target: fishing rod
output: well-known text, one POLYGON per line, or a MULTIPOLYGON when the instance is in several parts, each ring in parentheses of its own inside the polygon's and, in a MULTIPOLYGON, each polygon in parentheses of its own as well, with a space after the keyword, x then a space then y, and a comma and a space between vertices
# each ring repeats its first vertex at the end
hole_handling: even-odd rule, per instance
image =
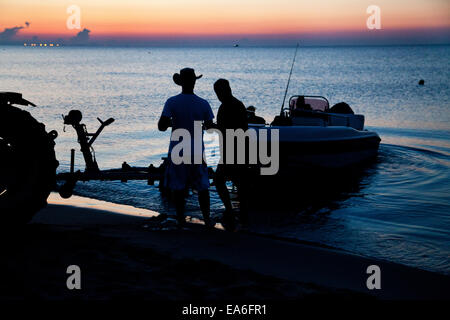
POLYGON ((296 57, 299 45, 299 43, 297 43, 297 44, 293 60, 288 80, 287 85, 285 92, 281 109, 280 114, 282 114, 284 107, 285 102, 288 91, 289 86, 292 73, 295 62, 296 57))

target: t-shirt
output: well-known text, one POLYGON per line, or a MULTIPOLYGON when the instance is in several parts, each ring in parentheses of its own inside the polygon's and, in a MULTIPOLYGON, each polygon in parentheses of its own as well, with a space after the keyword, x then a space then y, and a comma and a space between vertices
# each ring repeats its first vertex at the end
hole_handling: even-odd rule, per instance
POLYGON ((248 126, 247 119, 247 112, 245 107, 243 103, 239 100, 232 96, 232 99, 221 104, 218 111, 217 118, 217 125, 224 135, 226 129, 240 129, 247 130, 248 126))
MULTIPOLYGON (((234 97, 220 105, 217 115, 217 125, 218 129, 222 132, 223 138, 223 142, 221 148, 221 155, 223 163, 225 163, 226 155, 226 129, 241 129, 245 131, 248 129, 247 114, 246 108, 242 102, 234 97)), ((237 157, 237 146, 234 146, 235 164, 237 157)))
MULTIPOLYGON (((168 99, 165 104, 161 115, 172 119, 172 134, 174 130, 182 128, 188 130, 191 136, 191 154, 194 154, 194 121, 206 121, 211 120, 215 117, 210 106, 210 105, 206 100, 201 98, 194 94, 182 94, 182 93, 168 99)), ((169 156, 172 150, 172 149, 179 141, 171 141, 169 147, 169 156)), ((202 154, 204 150, 203 137, 203 131, 201 136, 202 150, 202 154)))

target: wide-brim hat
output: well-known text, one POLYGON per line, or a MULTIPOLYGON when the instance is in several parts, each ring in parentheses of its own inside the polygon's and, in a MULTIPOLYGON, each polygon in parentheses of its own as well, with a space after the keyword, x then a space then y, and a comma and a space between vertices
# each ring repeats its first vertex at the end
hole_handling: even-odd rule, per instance
POLYGON ((194 80, 200 79, 203 76, 201 75, 197 76, 195 73, 194 69, 190 68, 183 68, 185 69, 181 69, 179 73, 175 73, 173 76, 173 81, 178 85, 182 86, 186 81, 191 82, 194 80))

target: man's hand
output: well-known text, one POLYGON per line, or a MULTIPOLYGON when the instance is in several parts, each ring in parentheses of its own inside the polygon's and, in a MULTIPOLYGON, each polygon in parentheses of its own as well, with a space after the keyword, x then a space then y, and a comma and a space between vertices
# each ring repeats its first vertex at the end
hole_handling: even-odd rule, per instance
POLYGON ((165 116, 161 116, 160 120, 158 122, 158 129, 161 131, 165 131, 172 125, 171 120, 170 118, 165 116))

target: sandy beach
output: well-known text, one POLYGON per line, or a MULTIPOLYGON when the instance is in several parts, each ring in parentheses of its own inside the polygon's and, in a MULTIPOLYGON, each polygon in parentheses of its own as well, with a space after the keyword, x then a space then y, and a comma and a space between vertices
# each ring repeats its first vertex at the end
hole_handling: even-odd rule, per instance
POLYGON ((383 261, 376 260, 313 244, 274 238, 243 232, 230 233, 219 229, 207 231, 200 223, 189 223, 187 230, 155 228, 156 212, 79 197, 63 200, 52 194, 47 208, 38 213, 30 224, 17 233, 7 243, 3 242, 7 254, 6 265, 2 266, 9 276, 3 284, 7 290, 2 290, 2 299, 19 300, 26 298, 55 300, 68 299, 82 300, 135 299, 182 301, 191 300, 213 301, 228 300, 238 301, 255 300, 279 301, 308 299, 449 299, 450 279, 446 276, 383 261), (66 286, 66 270, 69 265, 77 265, 81 268, 82 290, 68 290, 66 286), (366 267, 376 264, 381 268, 381 290, 368 290, 366 286, 366 267))

